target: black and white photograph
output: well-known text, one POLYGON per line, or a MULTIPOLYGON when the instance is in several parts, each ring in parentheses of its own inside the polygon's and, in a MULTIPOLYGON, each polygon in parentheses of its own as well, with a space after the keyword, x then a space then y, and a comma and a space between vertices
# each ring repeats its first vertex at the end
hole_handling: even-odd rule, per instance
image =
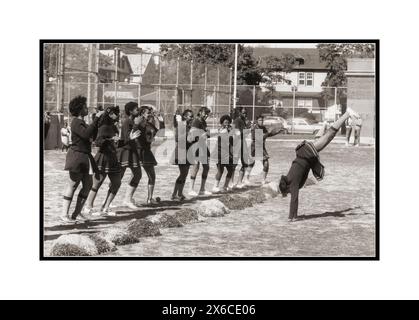
POLYGON ((213 40, 61 40, 45 39, 40 41, 41 210, 40 215, 41 259, 251 259, 320 259, 377 260, 379 256, 379 212, 376 200, 378 185, 379 40, 213 40))

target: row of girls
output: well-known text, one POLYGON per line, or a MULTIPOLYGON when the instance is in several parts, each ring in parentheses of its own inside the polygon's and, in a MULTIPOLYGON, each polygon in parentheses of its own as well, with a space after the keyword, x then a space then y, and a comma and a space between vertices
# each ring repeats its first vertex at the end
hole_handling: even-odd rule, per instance
POLYGON ((122 125, 120 138, 116 124, 119 120, 119 107, 110 107, 98 112, 90 125, 86 124, 84 117, 88 115, 88 110, 85 97, 77 96, 70 101, 69 110, 73 118, 71 124, 72 143, 66 157, 65 169, 69 172, 68 181, 64 193, 62 219, 66 222, 72 222, 76 220, 86 220, 89 214, 114 216, 115 212, 109 208, 121 185, 121 180, 129 167, 131 176, 124 200, 124 205, 137 210, 139 205, 134 201, 133 196, 142 176, 142 166, 148 177, 148 191, 147 204, 154 204, 153 193, 156 179, 155 168, 157 162, 151 150, 151 145, 158 130, 164 128, 163 118, 156 115, 150 107, 146 106, 139 108, 137 103, 131 101, 125 105, 126 118, 122 125), (106 198, 99 211, 93 211, 95 197, 107 176, 110 182, 106 198), (70 215, 70 207, 75 191, 81 183, 82 186, 77 197, 74 211, 70 215), (95 139, 98 150, 94 158, 92 155, 92 143, 95 139))
MULTIPOLYGON (((138 209, 139 205, 134 199, 134 194, 142 177, 142 167, 148 177, 148 189, 147 204, 151 205, 155 203, 153 195, 156 178, 155 169, 157 162, 151 150, 151 145, 158 130, 164 128, 163 118, 155 114, 152 108, 145 106, 139 107, 136 102, 129 102, 124 106, 126 118, 122 125, 120 136, 116 124, 119 120, 119 107, 110 107, 98 112, 89 126, 83 119, 88 113, 85 97, 78 96, 70 101, 69 110, 73 118, 71 125, 72 143, 67 154, 65 168, 70 173, 64 194, 62 220, 69 222, 88 219, 89 215, 116 215, 111 209, 111 204, 121 185, 121 181, 128 168, 130 172, 130 177, 124 198, 123 205, 133 209, 138 209), (93 211, 96 195, 107 176, 110 181, 106 198, 99 211, 93 211), (78 194, 74 211, 70 215, 70 207, 74 194, 80 183, 82 187, 78 194), (91 153, 92 149, 91 144, 95 140, 98 150, 94 158, 91 153)), ((190 171, 191 188, 188 194, 192 196, 213 194, 205 189, 209 170, 209 159, 210 153, 208 149, 202 155, 197 148, 196 159, 192 163, 188 161, 187 152, 199 139, 199 135, 211 136, 205 122, 211 110, 203 106, 195 116, 191 110, 186 110, 180 115, 175 116, 174 125, 176 132, 176 147, 171 161, 179 170, 172 195, 172 200, 181 201, 185 199, 183 192, 187 177, 190 171), (198 193, 194 188, 197 175, 202 165, 201 185, 198 193)), ((217 192, 230 190, 238 160, 233 157, 233 141, 239 141, 243 144, 244 139, 233 139, 231 133, 239 135, 243 138, 243 130, 249 126, 245 109, 243 107, 234 122, 228 114, 221 117, 218 135, 218 149, 216 184, 212 191, 217 192), (224 186, 219 186, 224 171, 227 171, 224 186), (228 136, 227 140, 222 140, 223 133, 228 136), (227 152, 220 152, 223 147, 227 147, 227 152), (220 141, 227 141, 226 146, 220 141)), ((240 188, 248 183, 248 177, 254 164, 244 160, 244 148, 241 148, 241 167, 236 187, 240 188)), ((265 147, 265 139, 279 132, 272 131, 268 132, 263 125, 263 118, 259 119, 253 128, 263 130, 264 179, 269 168, 268 157, 265 147)), ((252 133, 252 155, 254 156, 255 135, 252 133)))

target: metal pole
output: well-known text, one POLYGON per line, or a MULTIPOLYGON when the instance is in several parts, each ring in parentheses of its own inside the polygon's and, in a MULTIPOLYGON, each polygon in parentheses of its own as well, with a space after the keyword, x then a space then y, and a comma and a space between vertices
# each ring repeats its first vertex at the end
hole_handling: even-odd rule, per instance
POLYGON ((256 90, 256 86, 253 86, 253 108, 252 119, 253 123, 255 120, 255 104, 256 90))
POLYGON ((98 104, 98 94, 99 74, 99 44, 98 42, 95 46, 94 51, 95 64, 94 75, 94 85, 93 100, 93 104, 96 108, 98 104))
POLYGON ((162 75, 162 67, 161 58, 160 55, 158 60, 159 62, 159 78, 158 95, 158 110, 160 113, 161 109, 161 93, 162 75))
POLYGON ((234 78, 234 83, 233 100, 233 107, 234 111, 236 109, 236 105, 237 89, 237 69, 238 51, 238 45, 236 42, 235 47, 235 53, 234 78))
POLYGON ((292 111, 293 109, 292 118, 292 135, 294 135, 294 125, 295 109, 295 94, 296 90, 295 86, 292 87, 293 93, 293 106, 292 111))
POLYGON ((105 110, 105 84, 102 84, 102 101, 103 107, 105 110))
POLYGON ((119 48, 117 47, 115 47, 115 71, 114 88, 114 106, 116 106, 117 102, 117 89, 118 75, 119 53, 119 48))
POLYGON ((143 72, 143 68, 142 51, 140 54, 140 67, 139 74, 140 72, 139 78, 141 79, 139 79, 138 96, 138 105, 141 106, 141 91, 143 72))
POLYGON ((220 70, 218 65, 217 67, 217 91, 215 92, 215 96, 214 100, 215 104, 215 107, 217 111, 218 116, 219 114, 218 95, 220 83, 220 70))
POLYGON ((176 78, 175 95, 175 111, 177 111, 179 106, 178 105, 178 93, 179 77, 179 58, 177 58, 176 67, 176 78))
POLYGON ((87 76, 88 76, 87 83, 87 106, 89 111, 90 111, 91 105, 91 79, 90 74, 91 76, 92 58, 92 54, 93 46, 90 42, 90 44, 88 44, 88 57, 87 76))
POLYGON ((207 65, 205 65, 204 80, 204 106, 207 106, 207 65))
POLYGON ((191 66, 190 83, 190 107, 192 110, 192 106, 193 90, 193 60, 191 60, 191 66))
POLYGON ((338 89, 339 88, 335 87, 335 122, 337 119, 337 114, 338 98, 338 89))
MULTIPOLYGON (((217 93, 216 91, 216 87, 214 84, 214 108, 213 113, 216 118, 218 113, 217 111, 219 110, 217 110, 216 97, 217 93)), ((213 125, 214 127, 214 124, 213 125)))
POLYGON ((229 113, 232 117, 231 102, 231 94, 232 78, 232 68, 230 68, 229 77, 229 90, 228 103, 229 109, 229 113))

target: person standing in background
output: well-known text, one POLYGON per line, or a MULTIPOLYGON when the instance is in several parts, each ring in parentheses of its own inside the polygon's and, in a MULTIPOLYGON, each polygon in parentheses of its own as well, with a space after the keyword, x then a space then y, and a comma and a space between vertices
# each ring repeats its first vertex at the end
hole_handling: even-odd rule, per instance
POLYGON ((70 146, 70 138, 71 132, 67 121, 65 121, 64 124, 63 128, 61 130, 61 136, 62 148, 62 152, 65 150, 67 152, 70 146))

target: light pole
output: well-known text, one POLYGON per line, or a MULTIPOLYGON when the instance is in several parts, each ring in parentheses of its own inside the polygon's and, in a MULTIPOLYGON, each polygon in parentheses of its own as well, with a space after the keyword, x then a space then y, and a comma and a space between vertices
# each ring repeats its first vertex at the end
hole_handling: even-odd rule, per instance
POLYGON ((117 91, 118 73, 118 64, 119 58, 118 60, 119 54, 119 49, 120 48, 116 47, 114 49, 115 60, 115 64, 114 87, 114 107, 116 106, 117 102, 117 91))
POLYGON ((294 125, 295 109, 295 97, 297 89, 297 86, 295 85, 292 86, 293 98, 293 102, 292 107, 293 105, 292 111, 293 109, 292 118, 292 135, 294 135, 294 125))

